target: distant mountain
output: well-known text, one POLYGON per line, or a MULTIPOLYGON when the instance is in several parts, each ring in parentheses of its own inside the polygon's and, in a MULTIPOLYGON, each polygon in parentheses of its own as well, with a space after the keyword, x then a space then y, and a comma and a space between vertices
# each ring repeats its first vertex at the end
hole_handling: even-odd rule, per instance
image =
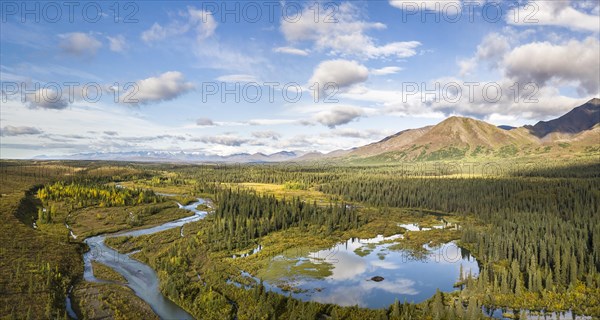
POLYGON ((351 160, 369 160, 386 162, 400 160, 442 160, 487 157, 489 158, 523 156, 552 153, 561 154, 572 152, 600 152, 600 99, 592 99, 587 103, 554 120, 540 122, 533 126, 518 127, 502 126, 498 127, 479 120, 463 117, 451 117, 434 126, 405 130, 374 143, 357 148, 342 157, 351 160))
POLYGON ((404 130, 371 144, 347 150, 337 150, 329 153, 293 151, 283 151, 271 154, 257 153, 243 153, 224 156, 203 154, 198 152, 189 153, 183 152, 147 151, 96 153, 88 153, 57 157, 40 156, 36 159, 107 160, 161 162, 191 162, 262 163, 296 161, 367 161, 376 162, 450 160, 477 158, 504 158, 524 156, 561 157, 579 153, 600 154, 600 99, 595 98, 560 117, 549 121, 541 121, 532 126, 515 127, 507 126, 495 126, 482 121, 464 117, 450 117, 436 125, 413 129, 404 130))
POLYGON ((600 123, 600 99, 594 98, 585 104, 575 108, 566 114, 556 119, 548 121, 541 121, 533 126, 525 126, 530 132, 532 134, 540 138, 543 138, 551 133, 555 133, 576 134, 586 130, 589 130, 599 123, 600 123))
POLYGON ((512 126, 506 125, 499 125, 498 128, 509 131, 510 130, 517 128, 512 126))
POLYGON ((200 153, 173 152, 161 151, 134 151, 132 152, 104 152, 76 154, 67 156, 54 157, 50 156, 39 156, 35 159, 55 159, 78 160, 105 160, 128 161, 153 162, 215 162, 238 163, 254 163, 281 162, 291 160, 303 155, 305 153, 297 152, 283 151, 268 155, 261 153, 250 154, 246 153, 234 154, 226 156, 212 155, 208 155, 200 153))
POLYGON ((325 160, 335 158, 339 158, 345 156, 355 150, 355 148, 347 150, 337 150, 327 153, 323 153, 316 151, 309 152, 297 158, 293 159, 293 161, 310 161, 325 160))

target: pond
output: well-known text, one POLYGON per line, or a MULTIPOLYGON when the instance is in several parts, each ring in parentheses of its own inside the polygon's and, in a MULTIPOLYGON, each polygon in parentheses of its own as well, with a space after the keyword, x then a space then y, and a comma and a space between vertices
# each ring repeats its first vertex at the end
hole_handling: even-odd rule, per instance
POLYGON ((402 238, 402 234, 386 238, 380 236, 369 239, 350 239, 325 250, 313 252, 287 252, 272 259, 268 267, 257 274, 255 280, 262 278, 267 289, 306 301, 313 301, 348 306, 356 305, 369 308, 386 308, 396 300, 418 303, 432 297, 438 288, 442 291, 449 292, 455 290, 454 285, 458 280, 461 268, 465 277, 470 273, 474 276, 478 275, 479 270, 477 262, 467 250, 460 248, 454 241, 435 247, 424 246, 423 251, 418 254, 407 250, 398 250, 393 248, 394 242, 402 238))

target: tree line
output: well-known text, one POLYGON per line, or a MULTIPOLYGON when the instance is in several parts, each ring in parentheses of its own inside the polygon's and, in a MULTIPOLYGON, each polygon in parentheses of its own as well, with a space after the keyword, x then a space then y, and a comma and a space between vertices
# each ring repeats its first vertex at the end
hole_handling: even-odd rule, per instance
POLYGON ((303 230, 330 234, 338 229, 342 231, 358 227, 365 223, 354 208, 344 203, 319 206, 315 203, 306 202, 296 197, 289 199, 278 199, 272 195, 259 195, 252 191, 227 188, 216 192, 215 199, 218 205, 213 216, 214 221, 208 231, 208 238, 212 248, 216 250, 225 249, 234 249, 246 247, 255 240, 266 235, 271 232, 287 229, 293 227, 299 227, 303 230))

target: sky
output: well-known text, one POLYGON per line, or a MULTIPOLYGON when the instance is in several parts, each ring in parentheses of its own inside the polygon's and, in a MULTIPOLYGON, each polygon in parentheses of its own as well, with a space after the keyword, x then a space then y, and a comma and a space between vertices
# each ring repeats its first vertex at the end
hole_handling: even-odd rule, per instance
POLYGON ((331 151, 365 145, 405 129, 435 124, 452 115, 473 117, 498 125, 519 126, 557 117, 600 94, 600 4, 599 0, 507 1, 478 0, 400 1, 248 1, 26 2, 5 1, 1 2, 0 55, 0 82, 2 89, 0 120, 1 158, 30 158, 41 155, 54 156, 101 152, 160 151, 226 155, 244 153, 290 151, 331 151))

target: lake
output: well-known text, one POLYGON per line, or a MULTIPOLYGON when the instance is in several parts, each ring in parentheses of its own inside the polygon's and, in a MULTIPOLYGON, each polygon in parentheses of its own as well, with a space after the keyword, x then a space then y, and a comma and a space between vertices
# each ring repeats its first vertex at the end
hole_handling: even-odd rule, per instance
POLYGON ((272 259, 269 266, 255 277, 258 282, 258 277, 263 278, 266 289, 307 301, 313 301, 348 306, 356 305, 369 308, 386 308, 396 300, 418 303, 432 297, 438 288, 442 291, 449 292, 455 290, 454 285, 458 280, 461 268, 465 277, 469 272, 474 276, 478 276, 479 268, 477 262, 468 251, 459 247, 454 241, 435 247, 424 246, 424 251, 420 254, 415 254, 409 251, 392 249, 393 242, 401 239, 402 235, 387 237, 380 236, 369 239, 350 239, 325 250, 302 253, 291 250, 272 259), (372 281, 372 277, 383 277, 382 281, 372 281), (292 289, 287 292, 280 287, 292 289))

